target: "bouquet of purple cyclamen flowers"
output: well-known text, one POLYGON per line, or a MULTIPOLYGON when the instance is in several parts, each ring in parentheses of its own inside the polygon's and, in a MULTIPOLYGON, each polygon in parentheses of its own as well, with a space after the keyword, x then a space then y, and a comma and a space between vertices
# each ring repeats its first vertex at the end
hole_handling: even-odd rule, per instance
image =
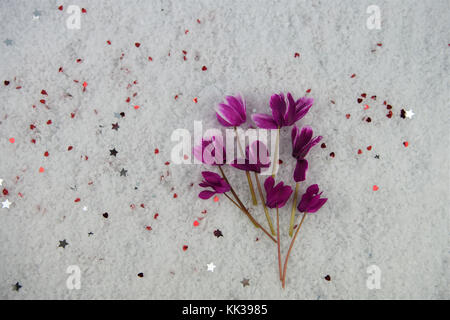
POLYGON ((220 103, 216 113, 217 119, 222 126, 234 128, 239 148, 242 158, 237 158, 227 162, 230 166, 245 172, 254 205, 258 205, 250 172, 253 172, 256 183, 270 231, 266 230, 253 216, 242 202, 226 176, 223 167, 227 164, 225 147, 222 140, 214 136, 202 140, 201 145, 194 147, 194 156, 204 163, 217 167, 220 174, 208 171, 201 172, 204 180, 198 185, 204 188, 213 189, 200 192, 199 197, 206 200, 217 194, 223 194, 248 217, 255 227, 261 229, 277 246, 279 274, 283 289, 285 286, 287 267, 289 256, 298 233, 305 219, 307 213, 315 213, 326 203, 327 199, 322 197, 317 184, 310 185, 297 204, 299 183, 306 180, 306 174, 308 167, 308 162, 305 158, 312 147, 319 143, 322 137, 313 137, 313 131, 308 125, 300 129, 294 125, 307 114, 313 103, 313 99, 305 97, 295 100, 289 92, 286 98, 283 93, 272 95, 270 102, 272 115, 262 114, 253 114, 252 119, 259 128, 277 130, 272 176, 267 177, 264 182, 265 195, 262 189, 259 177, 263 169, 270 167, 270 161, 265 144, 260 141, 253 142, 243 151, 240 141, 237 128, 246 122, 247 118, 245 101, 239 96, 226 96, 226 103, 220 103), (291 135, 292 141, 292 155, 296 161, 293 179, 296 184, 294 190, 283 182, 275 183, 275 175, 278 162, 277 156, 279 150, 280 128, 293 126, 291 135), (289 235, 292 239, 283 266, 281 256, 279 217, 279 209, 285 206, 293 192, 294 192, 289 230, 289 235), (294 234, 295 208, 303 215, 294 234), (275 231, 269 209, 276 209, 276 229, 275 231))

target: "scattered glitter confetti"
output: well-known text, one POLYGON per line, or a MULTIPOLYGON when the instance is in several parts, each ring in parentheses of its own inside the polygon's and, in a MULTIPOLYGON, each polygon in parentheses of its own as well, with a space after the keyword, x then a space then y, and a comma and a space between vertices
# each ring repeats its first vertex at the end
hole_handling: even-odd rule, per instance
POLYGON ((9 209, 11 204, 13 203, 11 202, 7 199, 6 200, 2 202, 2 208, 7 208, 9 209))
POLYGON ((1 179, 0 180, 0 186, 4 185, 3 184, 3 181, 5 180, 1 179))
POLYGON ((411 119, 412 119, 412 118, 415 114, 412 110, 408 110, 407 112, 406 110, 405 117, 411 119))
POLYGON ((223 236, 222 232, 218 229, 217 229, 213 231, 214 236, 218 238, 220 237, 224 237, 223 236))
POLYGON ((89 207, 85 206, 81 209, 86 212, 88 209, 88 208, 89 207))
POLYGON ((60 241, 59 242, 59 246, 57 247, 61 247, 64 248, 69 244, 66 240, 65 238, 64 240, 60 241))
POLYGON ((214 272, 214 270, 216 267, 212 261, 211 263, 207 264, 207 271, 214 272))
POLYGON ((249 281, 251 280, 244 278, 241 282, 244 288, 245 287, 250 285, 249 281))
POLYGON ((7 39, 3 42, 7 45, 5 46, 10 46, 14 43, 13 42, 11 39, 7 39))

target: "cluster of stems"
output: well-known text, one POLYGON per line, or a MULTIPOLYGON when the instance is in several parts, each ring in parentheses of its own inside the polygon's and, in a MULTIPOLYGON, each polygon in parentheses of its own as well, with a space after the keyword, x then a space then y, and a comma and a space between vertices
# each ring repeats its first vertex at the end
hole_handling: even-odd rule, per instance
MULTIPOLYGON (((282 265, 279 220, 279 211, 277 206, 276 211, 276 231, 275 231, 269 211, 267 207, 263 192, 261 186, 258 173, 254 172, 254 174, 260 198, 270 230, 270 233, 256 220, 245 206, 231 185, 223 170, 222 166, 218 165, 219 170, 224 180, 229 184, 232 197, 226 193, 223 194, 238 208, 246 215, 256 228, 261 229, 273 242, 277 244, 277 248, 279 271, 279 277, 283 288, 285 288, 287 266, 290 254, 295 241, 306 216, 303 212, 303 216, 297 228, 294 236, 292 238, 293 232, 299 183, 296 184, 293 201, 292 208, 289 231, 289 235, 292 239, 283 266, 282 265)), ((246 171, 247 180, 252 198, 253 205, 257 205, 256 197, 251 178, 250 173, 246 171)), ((236 135, 240 151, 243 156, 245 156, 238 135, 237 129, 235 128, 236 135)), ((274 158, 273 170, 272 175, 274 177, 276 173, 276 164, 278 160, 274 158)), ((279 138, 279 129, 278 130, 276 148, 278 150, 279 138)), ((276 156, 277 152, 275 152, 275 158, 276 156)))

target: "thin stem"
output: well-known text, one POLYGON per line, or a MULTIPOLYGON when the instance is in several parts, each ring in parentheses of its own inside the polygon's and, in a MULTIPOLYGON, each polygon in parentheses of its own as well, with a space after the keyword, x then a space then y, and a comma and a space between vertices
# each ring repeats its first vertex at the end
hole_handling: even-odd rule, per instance
POLYGON ((258 175, 255 171, 254 173, 257 184, 258 191, 262 202, 266 217, 268 223, 271 231, 272 235, 276 235, 273 225, 272 220, 268 211, 267 206, 266 206, 264 197, 260 183, 258 175))
POLYGON ((295 216, 297 202, 298 190, 299 184, 297 181, 296 185, 293 199, 291 215, 289 231, 289 236, 292 237, 293 233, 293 228, 294 224, 295 216))
POLYGON ((240 207, 241 211, 243 211, 255 226, 256 227, 261 229, 272 241, 276 243, 277 242, 275 238, 263 227, 256 221, 247 209, 239 198, 229 182, 223 171, 223 170, 219 164, 219 169, 224 179, 228 184, 230 186, 230 190, 235 198, 240 207))
POLYGON ((283 270, 282 287, 285 288, 285 283, 287 268, 288 261, 290 254, 292 248, 300 229, 306 216, 306 212, 305 212, 297 229, 289 247, 286 257, 283 270))
POLYGON ((276 140, 275 151, 273 165, 272 173, 272 177, 275 178, 276 172, 277 171, 276 169, 278 165, 278 159, 279 147, 279 143, 280 129, 278 126, 277 132, 277 136, 276 140))
POLYGON ((243 209, 239 206, 240 205, 236 203, 228 194, 224 193, 225 196, 232 202, 241 210, 243 209))
POLYGON ((279 268, 280 280, 284 279, 283 278, 281 263, 281 255, 280 240, 279 223, 279 211, 277 206, 276 210, 277 226, 277 240, 278 258, 279 268))
MULTIPOLYGON (((245 171, 246 173, 248 183, 251 194, 253 205, 256 206, 258 205, 257 200, 254 189, 253 185, 249 171, 245 171)), ((245 154, 242 147, 239 137, 237 129, 237 127, 234 127, 238 144, 242 157, 245 158, 245 154)))

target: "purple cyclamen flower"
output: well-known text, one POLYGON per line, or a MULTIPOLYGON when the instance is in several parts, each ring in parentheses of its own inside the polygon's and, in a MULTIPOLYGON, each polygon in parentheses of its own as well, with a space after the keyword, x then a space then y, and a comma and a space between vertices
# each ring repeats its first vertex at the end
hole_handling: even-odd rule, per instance
POLYGON ((216 116, 220 124, 226 127, 236 127, 246 122, 246 106, 245 102, 240 95, 234 96, 227 96, 225 99, 227 103, 220 103, 217 111, 216 116))
POLYGON ((238 169, 246 171, 251 171, 261 173, 261 169, 270 167, 270 163, 269 154, 267 148, 263 143, 259 141, 254 141, 251 145, 246 147, 246 159, 235 159, 230 165, 238 169))
POLYGON ((287 106, 285 97, 283 93, 271 95, 270 103, 270 107, 272 110, 272 115, 262 114, 255 114, 251 117, 259 128, 270 129, 276 129, 285 126, 290 126, 305 116, 311 107, 314 101, 312 98, 303 97, 295 101, 290 93, 287 94, 287 106))
POLYGON ((328 199, 326 198, 320 198, 322 194, 322 192, 319 193, 319 188, 317 184, 312 184, 314 185, 309 186, 306 191, 303 195, 299 204, 297 208, 301 212, 315 213, 316 212, 326 203, 328 199))
POLYGON ((205 190, 199 193, 199 197, 202 199, 208 199, 210 198, 217 193, 224 193, 230 191, 230 187, 228 183, 219 175, 213 172, 206 171, 202 171, 202 175, 204 179, 199 185, 200 186, 206 188, 210 187, 215 191, 205 190))
POLYGON ((281 182, 274 186, 275 182, 274 178, 270 176, 265 180, 264 185, 266 192, 266 205, 271 208, 280 208, 284 206, 288 200, 293 191, 290 186, 285 186, 283 182, 281 182))
POLYGON ((313 132, 312 128, 308 126, 303 127, 300 132, 297 126, 294 126, 291 133, 292 141, 292 156, 297 159, 296 167, 294 171, 294 180, 297 182, 304 181, 306 178, 306 172, 308 168, 308 162, 304 159, 312 147, 313 147, 321 141, 322 136, 312 138, 313 132))
POLYGON ((193 149, 194 157, 200 161, 205 164, 212 165, 221 165, 226 163, 226 152, 225 147, 223 144, 222 137, 216 137, 214 136, 208 139, 202 139, 202 144, 194 147, 193 149))

